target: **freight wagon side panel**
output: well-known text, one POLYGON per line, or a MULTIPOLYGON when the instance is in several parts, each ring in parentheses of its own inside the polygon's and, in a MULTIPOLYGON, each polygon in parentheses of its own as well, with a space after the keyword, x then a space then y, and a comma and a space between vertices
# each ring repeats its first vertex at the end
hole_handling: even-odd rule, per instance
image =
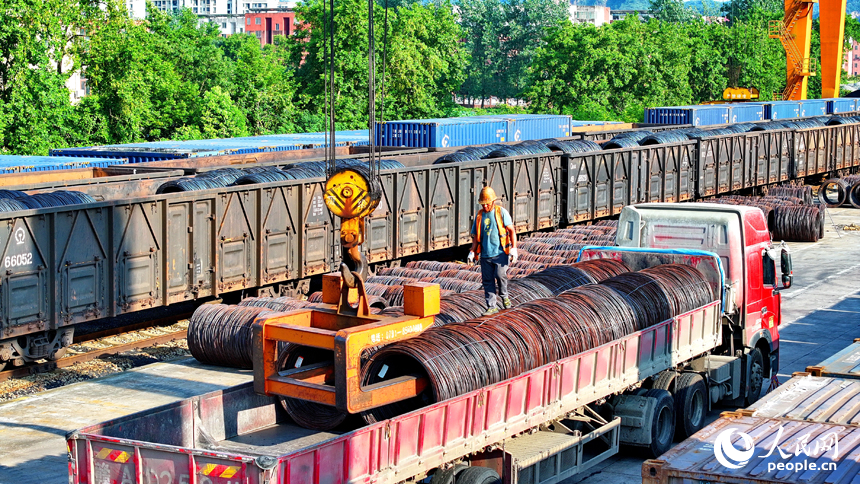
POLYGON ((638 164, 639 152, 632 150, 610 150, 596 153, 593 158, 594 162, 592 169, 594 176, 593 199, 594 217, 597 218, 620 213, 623 206, 637 202, 638 192, 638 164))
POLYGON ((0 304, 4 310, 0 327, 4 338, 25 335, 37 328, 44 330, 57 328, 72 321, 62 321, 56 310, 56 271, 50 269, 56 264, 56 251, 55 240, 52 233, 54 214, 34 215, 21 215, 32 211, 20 212, 14 217, 4 214, 4 223, 0 225, 0 242, 3 248, 2 256, 3 272, 0 278, 0 304))
POLYGON ((675 202, 687 200, 694 198, 696 175, 692 163, 696 156, 696 142, 691 142, 654 145, 644 148, 642 153, 646 160, 647 172, 647 202, 675 202))
POLYGON ((112 263, 116 265, 114 272, 114 285, 116 289, 115 314, 122 314, 160 306, 164 304, 162 293, 164 270, 162 265, 165 242, 164 235, 165 204, 154 200, 115 205, 113 209, 113 238, 115 246, 112 263))
POLYGON ((379 203, 370 216, 365 219, 365 241, 362 247, 368 262, 377 262, 390 260, 394 258, 395 234, 394 230, 395 211, 393 207, 396 199, 396 173, 386 172, 379 175, 382 193, 379 203))
POLYGON ((303 234, 301 212, 299 205, 299 193, 302 187, 295 185, 273 186, 257 189, 258 193, 257 198, 260 204, 259 217, 260 229, 258 233, 258 250, 261 266, 257 272, 259 285, 266 285, 291 280, 299 277, 299 240, 303 234))
POLYGON ((338 266, 341 259, 339 235, 340 225, 340 219, 332 214, 324 204, 324 183, 315 181, 311 182, 306 181, 295 185, 300 188, 299 195, 299 209, 301 217, 301 227, 304 232, 303 236, 296 238, 299 242, 299 268, 301 277, 307 277, 328 272, 338 266))
MULTIPOLYGON (((457 209, 458 191, 458 170, 456 166, 442 164, 433 166, 429 171, 429 190, 428 195, 430 199, 430 208, 428 220, 429 225, 428 234, 429 250, 437 250, 459 245, 460 241, 458 235, 457 221, 458 217, 457 209)), ((473 207, 470 203, 466 207, 473 207)))
POLYGON ((499 442, 607 396, 715 347, 721 341, 720 302, 716 302, 598 347, 539 368, 519 376, 341 436, 270 459, 204 449, 213 443, 276 424, 280 413, 273 399, 253 395, 250 384, 193 398, 105 424, 82 429, 69 435, 70 483, 81 484, 95 481, 94 469, 100 469, 102 479, 95 482, 121 482, 120 475, 130 483, 143 484, 148 469, 164 469, 181 478, 183 469, 192 469, 200 479, 211 464, 232 468, 251 484, 276 480, 293 484, 354 484, 371 481, 382 484, 399 482, 499 442), (138 458, 126 460, 133 467, 117 470, 113 464, 101 464, 99 456, 115 456, 119 450, 129 456, 151 456, 152 462, 138 458))
POLYGON ((593 201, 594 177, 592 172, 597 154, 593 153, 586 154, 564 154, 563 159, 567 167, 566 194, 566 223, 570 224, 593 219, 593 201))
POLYGON ((563 175, 561 153, 550 156, 541 156, 535 161, 536 179, 535 196, 536 215, 536 230, 559 226, 563 200, 562 196, 563 192, 561 188, 563 175))
POLYGON ((428 197, 427 188, 428 171, 424 169, 413 169, 396 172, 396 218, 395 235, 397 242, 394 255, 398 258, 425 252, 427 236, 426 214, 428 197))
POLYGON ((538 182, 537 173, 540 158, 534 157, 518 157, 511 158, 512 178, 512 207, 511 214, 513 223, 518 233, 537 230, 537 208, 534 202, 536 193, 535 188, 538 182))
POLYGON ((705 197, 737 190, 743 188, 744 173, 747 159, 745 149, 745 143, 746 133, 704 138, 698 138, 698 146, 696 150, 697 158, 698 179, 697 192, 698 197, 705 197))
POLYGON ((181 200, 166 202, 167 210, 167 225, 165 258, 167 262, 166 267, 167 293, 166 297, 168 304, 213 295, 213 286, 211 276, 214 272, 212 244, 215 224, 214 209, 214 197, 192 200, 181 200))
POLYGON ((258 263, 258 247, 257 240, 260 235, 258 231, 258 199, 256 190, 244 190, 242 191, 229 191, 216 197, 216 263, 218 278, 218 293, 251 288, 256 286, 258 263))

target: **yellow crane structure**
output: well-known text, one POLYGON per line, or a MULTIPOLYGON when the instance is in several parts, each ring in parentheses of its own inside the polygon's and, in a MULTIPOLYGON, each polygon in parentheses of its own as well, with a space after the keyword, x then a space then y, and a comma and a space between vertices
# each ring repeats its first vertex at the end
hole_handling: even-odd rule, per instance
MULTIPOLYGON (((780 93, 776 93, 774 97, 786 100, 802 100, 807 98, 808 77, 815 75, 815 68, 810 62, 810 52, 812 29, 812 14, 814 5, 819 0, 785 0, 785 13, 782 20, 774 20, 769 23, 769 38, 779 39, 786 52, 786 88, 780 93)), ((821 56, 822 98, 838 97, 841 79, 844 24, 846 9, 846 0, 821 0, 819 8, 821 56)))

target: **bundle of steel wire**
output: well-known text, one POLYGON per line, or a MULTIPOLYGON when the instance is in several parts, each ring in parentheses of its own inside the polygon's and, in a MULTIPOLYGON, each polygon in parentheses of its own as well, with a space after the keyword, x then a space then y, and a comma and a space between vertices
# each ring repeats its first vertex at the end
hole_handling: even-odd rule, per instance
POLYGON ((276 182, 296 179, 294 175, 288 172, 276 168, 247 174, 237 179, 232 185, 236 186, 276 182))
POLYGON ((799 206, 801 205, 787 206, 779 206, 774 209, 772 237, 775 240, 814 242, 818 241, 822 233, 822 229, 824 225, 824 213, 818 207, 812 206, 799 206))
POLYGON ((490 152, 483 158, 501 158, 512 157, 544 153, 551 153, 551 150, 544 145, 535 143, 533 144, 523 144, 521 143, 516 145, 506 145, 490 152))
POLYGON ((187 331, 187 341, 190 352, 199 361, 209 364, 246 369, 252 368, 252 342, 253 338, 252 325, 257 318, 274 316, 281 313, 262 307, 232 306, 217 304, 204 304, 197 308, 191 317, 187 331))
POLYGON ((602 145, 603 150, 615 149, 632 148, 637 148, 640 146, 636 137, 632 136, 616 136, 602 145))
POLYGON ((0 212, 12 212, 20 210, 25 210, 29 208, 18 200, 6 198, 0 198, 0 212))
POLYGON ((860 208, 860 175, 849 175, 841 178, 832 178, 825 181, 820 187, 818 191, 818 197, 820 202, 831 208, 839 207, 849 203, 856 208, 860 208))
POLYGON ((804 185, 802 186, 779 186, 768 189, 767 194, 769 196, 779 197, 783 196, 794 197, 801 199, 804 205, 813 205, 813 194, 812 187, 808 185, 804 185))
MULTIPOLYGON (((591 349, 630 334, 651 321, 640 319, 631 301, 638 296, 633 282, 619 290, 607 285, 586 285, 561 293, 555 297, 531 301, 495 315, 428 329, 416 337, 384 347, 370 357, 362 370, 362 385, 368 385, 408 375, 427 378, 429 382, 428 390, 415 398, 367 411, 361 415, 369 424, 508 379, 535 368, 591 349)), ((646 269, 647 283, 659 288, 672 315, 681 314, 711 302, 714 298, 706 278, 695 268, 673 266, 646 269), (691 288, 705 288, 692 292, 691 288)), ((614 278, 618 281, 628 274, 614 278)))
MULTIPOLYGON (((294 398, 280 397, 280 402, 287 413, 297 424, 305 428, 323 431, 333 430, 343 423, 348 415, 334 407, 314 402, 294 398)), ((312 347, 296 345, 288 345, 279 351, 277 367, 280 371, 287 371, 315 364, 331 362, 333 359, 332 352, 312 347)), ((333 381, 326 381, 327 384, 333 384, 333 381)))
POLYGON ((688 141, 689 139, 683 132, 679 132, 677 131, 664 131, 650 135, 642 139, 639 144, 643 146, 647 146, 659 144, 674 143, 688 141))
POLYGON ((64 206, 97 202, 94 198, 85 193, 73 191, 63 191, 58 191, 43 193, 38 193, 33 195, 17 198, 16 201, 30 209, 64 206))
POLYGON ((452 262, 442 262, 436 261, 423 260, 419 261, 412 261, 407 263, 405 267, 423 269, 439 272, 450 269, 455 269, 457 270, 469 267, 462 263, 452 262))
POLYGON ((202 173, 193 177, 184 177, 174 180, 168 181, 157 188, 156 194, 203 190, 217 188, 222 188, 230 185, 247 173, 241 169, 229 168, 221 168, 211 171, 202 173))
POLYGON ((384 268, 377 271, 377 275, 380 276, 408 277, 418 279, 429 277, 434 277, 439 273, 436 271, 405 267, 396 267, 392 268, 384 268))
POLYGON ((546 145, 549 149, 554 150, 561 151, 565 153, 587 153, 601 150, 600 145, 593 141, 587 140, 553 140, 547 142, 546 145))
POLYGON ((453 278, 474 282, 481 282, 481 274, 475 272, 463 270, 446 270, 438 273, 438 277, 453 278))
POLYGON ((504 146, 500 144, 491 144, 493 145, 488 145, 473 147, 466 147, 445 155, 434 161, 434 164, 453 163, 472 161, 476 161, 484 158, 491 152, 504 146))
POLYGON ((824 215, 819 206, 807 205, 802 205, 803 199, 787 196, 774 196, 756 197, 733 195, 712 199, 703 200, 710 203, 752 206, 758 208, 763 212, 773 239, 800 242, 807 242, 816 241, 824 236, 824 215), (814 235, 810 228, 814 226, 818 227, 814 235), (779 217, 777 215, 777 209, 781 210, 779 217))

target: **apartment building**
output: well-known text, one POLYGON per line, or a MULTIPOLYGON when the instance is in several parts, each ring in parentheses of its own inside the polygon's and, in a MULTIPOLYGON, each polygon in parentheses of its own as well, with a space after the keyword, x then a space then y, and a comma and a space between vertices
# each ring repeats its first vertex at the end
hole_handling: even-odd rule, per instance
POLYGON ((569 19, 574 23, 589 23, 598 26, 611 22, 612 18, 610 8, 604 6, 578 5, 572 2, 569 7, 569 19))

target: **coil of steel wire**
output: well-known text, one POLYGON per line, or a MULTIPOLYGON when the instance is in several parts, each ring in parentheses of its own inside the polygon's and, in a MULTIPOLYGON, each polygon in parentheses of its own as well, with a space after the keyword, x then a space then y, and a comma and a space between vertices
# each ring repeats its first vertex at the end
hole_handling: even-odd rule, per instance
POLYGON ((59 190, 54 192, 38 193, 33 195, 20 197, 15 199, 19 203, 29 209, 55 207, 73 205, 85 203, 93 203, 97 201, 88 194, 80 192, 59 190))
POLYGON ((218 304, 205 304, 197 308, 191 317, 187 331, 187 341, 190 352, 199 361, 209 364, 246 369, 252 368, 252 325, 257 318, 274 316, 282 313, 259 307, 233 306, 218 304))
MULTIPOLYGON (((370 356, 362 371, 362 384, 367 385, 406 375, 425 377, 430 383, 427 391, 415 398, 365 412, 361 416, 369 423, 378 421, 499 382, 553 361, 573 355, 612 341, 631 333, 637 329, 637 316, 624 289, 636 296, 636 285, 627 283, 619 291, 608 285, 586 285, 561 293, 556 297, 534 300, 495 315, 431 328, 416 337, 387 346, 370 356)), ((693 267, 667 267, 659 266, 647 270, 644 280, 660 290, 670 311, 679 314, 711 302, 710 286, 704 276, 693 267), (690 287, 705 289, 688 295, 690 287)))
MULTIPOLYGON (((334 407, 304 400, 286 397, 279 397, 282 406, 295 423, 305 428, 322 431, 334 430, 346 420, 347 414, 338 410, 334 407)), ((285 371, 305 367, 309 365, 333 361, 333 352, 320 349, 296 345, 288 345, 279 351, 277 367, 280 371, 285 371)), ((326 384, 333 384, 333 381, 327 381, 326 384)))
POLYGON ((377 276, 383 276, 406 277, 417 279, 436 276, 439 272, 424 269, 420 269, 405 267, 397 267, 393 268, 384 268, 377 271, 377 276))
POLYGON ((847 191, 850 185, 844 179, 838 178, 832 178, 825 181, 820 187, 818 193, 819 201, 830 208, 835 208, 844 204, 847 198, 847 191))
POLYGON ((851 188, 850 194, 847 198, 851 205, 855 208, 860 208, 860 183, 855 183, 851 188))
MULTIPOLYGON (((448 278, 454 278, 474 282, 481 282, 481 274, 475 272, 463 270, 446 270, 439 273, 438 274, 439 277, 448 278)), ((509 269, 509 272, 513 270, 514 269, 509 269)))
POLYGON ((413 268, 431 270, 431 271, 440 272, 444 270, 454 269, 458 270, 467 267, 465 264, 453 262, 444 262, 421 260, 423 261, 412 261, 406 264, 406 267, 413 268))
POLYGON ((786 240, 804 242, 818 242, 824 222, 823 212, 817 207, 811 206, 779 206, 774 209, 774 213, 773 240, 786 240))
POLYGON ((6 198, 0 198, 0 212, 12 212, 20 210, 26 210, 30 207, 27 206, 19 200, 6 198))
POLYGON ((617 136, 601 145, 603 150, 616 149, 631 148, 635 148, 640 146, 636 137, 632 136, 625 136, 621 137, 617 136))
POLYGON ((656 133, 644 138, 638 142, 640 145, 645 146, 660 144, 673 143, 688 141, 689 139, 685 134, 674 131, 661 131, 663 132, 656 133))

